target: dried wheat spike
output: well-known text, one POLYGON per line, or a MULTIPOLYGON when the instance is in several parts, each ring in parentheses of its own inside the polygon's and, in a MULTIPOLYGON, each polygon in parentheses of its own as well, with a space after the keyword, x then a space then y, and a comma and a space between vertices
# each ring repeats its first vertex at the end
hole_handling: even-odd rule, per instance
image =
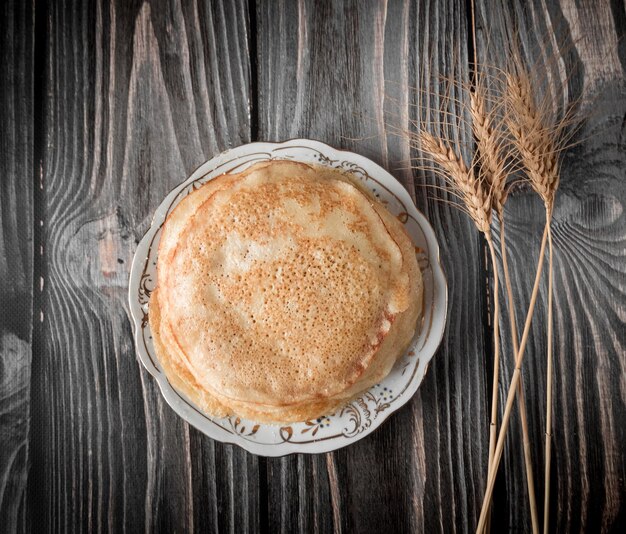
POLYGON ((525 167, 532 186, 540 196, 547 207, 551 206, 559 183, 558 154, 556 147, 555 139, 558 135, 543 124, 542 117, 535 102, 528 78, 523 76, 517 76, 507 75, 507 98, 509 106, 506 115, 508 128, 513 138, 521 160, 525 167))
POLYGON ((422 151, 426 154, 445 171, 443 176, 452 188, 455 194, 461 198, 467 211, 480 231, 486 234, 490 234, 490 229, 492 217, 492 200, 490 191, 486 190, 480 180, 476 178, 473 169, 468 167, 461 157, 457 155, 451 147, 446 145, 442 140, 425 131, 421 131, 417 135, 422 151))
POLYGON ((485 100, 482 89, 478 86, 476 92, 470 93, 470 113, 472 117, 472 128, 477 144, 477 150, 480 156, 479 173, 489 186, 494 208, 498 214, 502 215, 504 203, 506 198, 504 194, 506 179, 506 160, 502 155, 503 140, 498 129, 494 127, 492 119, 486 111, 485 100))

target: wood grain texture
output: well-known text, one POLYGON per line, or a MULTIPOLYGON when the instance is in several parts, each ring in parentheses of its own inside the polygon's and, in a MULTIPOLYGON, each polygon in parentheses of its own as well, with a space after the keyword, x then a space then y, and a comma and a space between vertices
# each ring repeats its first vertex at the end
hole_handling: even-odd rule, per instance
MULTIPOLYGON (((551 527, 554 532, 616 532, 624 524, 626 503, 624 445, 626 441, 626 359, 626 219, 623 212, 626 205, 624 123, 626 115, 625 52, 621 38, 626 30, 626 15, 623 4, 606 2, 478 2, 478 60, 503 65, 507 58, 504 45, 518 36, 523 53, 539 75, 547 69, 556 80, 570 76, 565 89, 571 98, 583 97, 582 116, 588 115, 578 139, 582 143, 565 153, 553 223, 555 255, 554 278, 554 371, 551 527)), ((519 324, 528 304, 544 221, 543 204, 528 187, 515 188, 506 206, 508 245, 519 324)), ((545 412, 547 278, 544 277, 525 365, 525 380, 532 439, 537 494, 542 509, 545 412)), ((514 422, 503 462, 504 472, 499 489, 497 524, 502 530, 513 529, 530 530, 529 506, 519 506, 527 501, 519 426, 514 422)), ((512 367, 508 321, 502 321, 503 337, 506 343, 504 373, 507 378, 500 389, 503 403, 512 367)), ((557 99, 566 99, 568 95, 553 81, 557 99)))
MULTIPOLYGON (((409 127, 420 100, 414 87, 434 89, 433 101, 441 97, 435 80, 442 75, 468 82, 474 45, 481 59, 504 61, 504 44, 516 27, 528 57, 553 46, 558 52, 557 70, 575 69, 567 90, 596 100, 594 113, 581 135, 589 138, 566 155, 554 226, 556 253, 554 441, 552 515, 554 532, 622 532, 626 527, 625 479, 626 407, 626 234, 625 125, 626 13, 621 3, 564 0, 523 2, 476 0, 478 31, 473 43, 469 1, 447 0, 290 1, 62 0, 46 3, 5 2, 0 10, 0 172, 0 530, 10 532, 472 532, 479 514, 486 473, 491 354, 485 247, 467 217, 445 205, 446 195, 427 186, 439 183, 433 175, 409 169, 414 152, 394 130, 409 127), (254 140, 276 141, 298 136, 310 137, 372 157, 403 182, 437 233, 450 291, 448 325, 442 344, 417 395, 370 437, 334 453, 265 459, 211 440, 182 422, 163 401, 157 387, 135 358, 126 299, 130 263, 137 244, 162 198, 197 166, 225 148, 254 140)), ((542 206, 527 188, 514 189, 506 213, 519 316, 526 306, 543 221, 542 206)), ((530 531, 520 444, 509 440, 496 490, 492 532, 530 531)), ((539 495, 542 479, 545 369, 545 291, 542 287, 525 373, 539 495)), ((453 131, 467 151, 472 149, 468 131, 453 131)), ((515 419, 510 436, 520 435, 515 419)))
POLYGON ((0 6, 0 221, 0 360, 0 524, 24 528, 26 517, 26 494, 30 405, 31 340, 33 300, 33 189, 34 177, 33 144, 33 36, 34 16, 32 5, 9 2, 0 6))
POLYGON ((436 202, 426 200, 422 181, 433 182, 433 176, 416 176, 401 169, 410 157, 408 143, 387 131, 385 112, 388 105, 396 127, 408 128, 417 97, 407 87, 418 86, 435 73, 468 77, 466 12, 455 2, 296 2, 263 3, 258 10, 259 137, 272 141, 301 136, 320 140, 361 153, 382 164, 404 182, 428 216, 442 244, 442 255, 451 293, 449 328, 441 350, 435 357, 423 385, 414 399, 375 433, 344 450, 329 454, 324 458, 289 458, 268 461, 268 499, 277 509, 268 517, 271 532, 307 531, 313 510, 303 505, 303 494, 285 500, 285 492, 294 494, 299 486, 306 499, 333 511, 333 528, 345 532, 468 531, 474 522, 486 470, 485 433, 474 430, 486 429, 487 415, 481 296, 483 276, 477 235, 467 218, 436 202), (323 486, 301 486, 301 472, 307 468, 323 474, 323 486), (397 105, 386 101, 386 85, 401 88, 397 105), (451 39, 439 39, 440 35, 455 36, 451 39))
POLYGON ((44 24, 40 36, 45 39, 43 123, 43 186, 39 216, 43 221, 43 322, 36 322, 34 335, 42 349, 35 359, 32 382, 31 464, 29 482, 29 526, 34 532, 137 531, 174 532, 255 530, 258 505, 257 459, 229 446, 214 443, 183 423, 162 400, 156 384, 136 361, 127 309, 127 282, 133 252, 155 209, 167 192, 210 156, 228 147, 249 141, 250 82, 248 56, 248 8, 245 2, 204 3, 124 2, 54 2, 41 16, 44 24))

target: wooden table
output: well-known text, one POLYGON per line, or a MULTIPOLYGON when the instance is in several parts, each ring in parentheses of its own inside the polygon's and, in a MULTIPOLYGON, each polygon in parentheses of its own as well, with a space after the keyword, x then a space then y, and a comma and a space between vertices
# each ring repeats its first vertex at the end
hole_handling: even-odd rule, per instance
MULTIPOLYGON (((0 256, 0 531, 155 532, 468 532, 476 525, 486 479, 491 352, 485 245, 467 218, 423 187, 435 178, 406 168, 413 151, 390 127, 406 127, 414 115, 415 87, 434 71, 468 81, 474 48, 480 58, 501 59, 515 27, 527 52, 558 44, 559 61, 573 72, 569 87, 596 101, 583 131, 584 142, 566 154, 554 222, 556 253, 554 440, 552 518, 553 532, 625 532, 626 380, 626 90, 626 11, 621 1, 535 1, 476 0, 476 37, 472 36, 470 2, 448 0, 320 2, 308 1, 162 1, 24 2, 17 0, 1 4, 0 256), (267 459, 215 442, 183 423, 162 400, 158 388, 135 358, 127 301, 128 274, 133 253, 161 199, 197 166, 223 149, 256 140, 282 140, 299 136, 313 138, 361 153, 386 167, 403 182, 436 229, 450 288, 449 324, 442 345, 419 392, 376 433, 348 448, 324 455, 267 459)), ((518 314, 526 310, 543 221, 543 207, 525 187, 514 189, 507 205, 515 291, 522 294, 518 314)), ((531 531, 517 420, 515 416, 495 492, 493 532, 531 531)), ((539 501, 543 477, 546 287, 543 283, 525 371, 539 501)), ((504 396, 512 365, 507 357, 500 396, 504 396)))

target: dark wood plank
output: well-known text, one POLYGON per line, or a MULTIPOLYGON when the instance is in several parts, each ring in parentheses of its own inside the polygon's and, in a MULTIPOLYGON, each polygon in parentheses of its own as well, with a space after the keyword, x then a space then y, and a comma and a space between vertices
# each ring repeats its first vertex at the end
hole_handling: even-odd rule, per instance
POLYGON ((259 137, 270 141, 299 136, 314 138, 364 154, 382 164, 403 181, 431 221, 440 240, 451 292, 449 326, 441 351, 437 354, 421 389, 414 399, 373 435, 343 450, 316 458, 293 457, 268 461, 269 528, 273 532, 289 532, 299 529, 330 530, 328 514, 332 509, 332 528, 345 532, 469 531, 477 518, 477 505, 485 479, 487 412, 483 332, 483 277, 481 247, 473 227, 464 216, 435 201, 427 201, 423 183, 433 183, 434 177, 402 170, 411 154, 407 142, 389 133, 384 114, 389 110, 394 127, 407 128, 418 96, 408 87, 421 85, 434 74, 454 74, 468 80, 466 10, 456 2, 299 2, 260 3, 258 10, 259 137), (386 103, 385 83, 397 89, 397 104, 386 103), (326 511, 321 525, 317 512, 320 506, 326 511), (314 472, 320 481, 302 475, 314 472))
POLYGON ((33 158, 33 69, 34 25, 32 4, 8 1, 0 7, 0 257, 0 523, 7 532, 23 530, 26 518, 25 513, 30 405, 31 347, 31 323, 33 303, 33 204, 34 163, 33 158))
POLYGON ((169 190, 214 153, 249 140, 250 81, 248 55, 248 7, 246 2, 118 2, 36 4, 43 22, 38 38, 45 39, 43 125, 42 245, 43 322, 36 321, 34 334, 41 347, 33 368, 31 450, 28 517, 33 531, 85 531, 171 532, 256 530, 259 512, 257 459, 229 446, 217 444, 185 425, 162 400, 157 385, 136 361, 127 309, 127 279, 135 246, 149 224, 153 211, 169 190))
MULTIPOLYGON (((0 315, 0 519, 8 531, 269 531, 273 532, 472 531, 480 508, 486 472, 489 354, 483 246, 466 218, 435 199, 427 200, 424 185, 436 183, 434 176, 405 169, 412 154, 406 141, 391 134, 391 127, 406 127, 415 115, 416 94, 410 86, 425 87, 438 73, 469 80, 467 4, 452 1, 330 2, 138 2, 38 3, 34 33, 32 6, 2 4, 0 167, 1 171, 0 298, 12 311, 0 315), (311 137, 356 151, 381 163, 404 183, 437 231, 450 287, 449 325, 444 341, 416 398, 370 437, 337 453, 266 460, 212 441, 183 423, 162 400, 156 386, 135 359, 126 301, 128 271, 135 245, 148 226, 153 211, 168 190, 216 151, 254 139, 279 140, 297 136, 311 137), (42 157, 41 186, 34 161, 33 145, 42 157), (33 39, 44 56, 33 60, 33 39), (33 110, 33 93, 44 98, 33 110)), ((626 256, 623 118, 626 114, 624 29, 626 16, 620 3, 561 2, 543 4, 478 2, 478 53, 497 60, 503 56, 501 46, 516 22, 529 55, 564 27, 563 65, 578 67, 569 88, 598 98, 598 111, 585 127, 590 139, 567 155, 555 221, 556 265, 556 366, 553 525, 555 531, 619 531, 625 522, 623 448, 626 418, 624 377, 626 256), (485 27, 495 45, 486 51, 485 27)), ((528 189, 515 190, 507 207, 516 292, 528 296, 542 221, 542 208, 528 189)), ((494 531, 530 529, 519 444, 510 442, 495 499, 494 531)), ((536 327, 526 369, 537 478, 541 482, 545 344, 536 327)), ((545 322, 545 286, 535 325, 545 322)))
MULTIPOLYGON (((501 2, 478 1, 478 60, 501 64, 506 61, 505 46, 517 32, 522 47, 531 64, 538 61, 541 54, 553 59, 553 74, 559 69, 572 76, 567 89, 573 96, 584 96, 590 117, 579 137, 588 139, 565 155, 553 224, 555 253, 554 320, 554 373, 551 526, 554 532, 619 532, 626 527, 625 455, 624 450, 626 421, 624 355, 626 348, 626 217, 626 158, 623 121, 626 114, 626 102, 624 34, 626 30, 626 14, 622 3, 605 1, 577 3, 563 0, 559 2, 501 2)), ((520 322, 528 303, 544 219, 542 203, 530 190, 516 188, 507 203, 508 241, 511 258, 514 292, 520 296, 516 308, 520 322)), ((525 364, 525 379, 539 503, 543 504, 543 452, 545 420, 546 288, 543 284, 525 364)), ((515 420, 503 462, 504 474, 498 491, 494 528, 502 532, 516 528, 529 532, 530 523, 519 429, 515 420)), ((505 357, 506 385, 511 371, 510 359, 505 357)), ((509 339, 508 322, 503 320, 504 340, 509 339)), ((506 357, 511 353, 510 343, 506 343, 506 357)), ((504 383, 500 394, 506 395, 504 383)))

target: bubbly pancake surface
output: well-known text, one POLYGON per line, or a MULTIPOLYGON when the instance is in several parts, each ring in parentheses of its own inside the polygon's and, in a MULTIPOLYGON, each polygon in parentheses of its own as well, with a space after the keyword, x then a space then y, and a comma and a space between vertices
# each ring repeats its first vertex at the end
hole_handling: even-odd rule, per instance
POLYGON ((241 173, 216 178, 185 198, 167 219, 160 244, 158 264, 158 322, 150 312, 151 328, 156 333, 158 358, 169 360, 164 369, 186 385, 188 395, 205 398, 205 408, 264 420, 285 421, 298 417, 313 417, 366 388, 386 374, 413 335, 421 300, 421 280, 411 245, 399 222, 342 173, 315 166, 282 161, 258 164, 241 173))

